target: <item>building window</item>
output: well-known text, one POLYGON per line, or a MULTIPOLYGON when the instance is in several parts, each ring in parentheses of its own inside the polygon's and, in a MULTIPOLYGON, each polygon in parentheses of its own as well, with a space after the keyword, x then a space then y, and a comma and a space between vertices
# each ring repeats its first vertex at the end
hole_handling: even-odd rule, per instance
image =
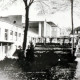
POLYGON ((17 40, 17 32, 15 32, 16 42, 17 40))
POLYGON ((17 21, 13 21, 14 25, 16 22, 17 21))
POLYGON ((19 33, 19 37, 21 37, 21 33, 19 33))
POLYGON ((15 32, 15 36, 17 36, 17 32, 15 32))
POLYGON ((14 31, 10 30, 10 38, 12 41, 13 37, 13 32, 14 31))
POLYGON ((13 31, 11 29, 10 34, 11 35, 13 35, 13 31))
POLYGON ((8 29, 5 29, 5 40, 8 40, 8 29))

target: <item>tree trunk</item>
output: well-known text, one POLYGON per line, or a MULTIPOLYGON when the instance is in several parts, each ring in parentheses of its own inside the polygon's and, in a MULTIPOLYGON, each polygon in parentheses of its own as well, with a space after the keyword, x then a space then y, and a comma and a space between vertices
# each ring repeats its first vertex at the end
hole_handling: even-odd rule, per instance
MULTIPOLYGON (((74 31, 73 28, 74 30, 73 21, 73 0, 71 0, 71 18, 72 30, 72 35, 74 35, 74 31)), ((74 37, 72 37, 72 54, 74 57, 74 37)))
POLYGON ((29 17, 28 19, 29 13, 29 8, 30 7, 26 6, 25 11, 26 12, 25 15, 25 24, 24 35, 23 44, 23 48, 24 54, 25 54, 27 42, 27 35, 29 23, 29 17))

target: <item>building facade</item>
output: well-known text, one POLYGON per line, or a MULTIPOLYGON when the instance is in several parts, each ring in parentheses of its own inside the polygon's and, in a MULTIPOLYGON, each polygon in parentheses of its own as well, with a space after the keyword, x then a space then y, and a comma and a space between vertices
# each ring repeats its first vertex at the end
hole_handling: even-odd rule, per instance
POLYGON ((53 22, 49 21, 31 21, 29 22, 28 33, 28 37, 27 40, 28 38, 27 43, 28 46, 31 40, 34 44, 38 42, 39 42, 43 43, 45 40, 46 37, 46 42, 50 42, 49 38, 56 37, 58 37, 60 34, 60 30, 53 22))
MULTIPOLYGON (((10 22, 9 24, 9 19, 7 20, 4 18, 1 19, 0 17, 0 58, 1 60, 5 58, 6 57, 10 57, 8 58, 12 57, 12 56, 18 47, 21 46, 22 48, 23 38, 23 28, 15 24, 16 23, 16 19, 14 22, 15 17, 13 20, 13 23, 10 22)), ((11 17, 10 19, 12 20, 11 17)))

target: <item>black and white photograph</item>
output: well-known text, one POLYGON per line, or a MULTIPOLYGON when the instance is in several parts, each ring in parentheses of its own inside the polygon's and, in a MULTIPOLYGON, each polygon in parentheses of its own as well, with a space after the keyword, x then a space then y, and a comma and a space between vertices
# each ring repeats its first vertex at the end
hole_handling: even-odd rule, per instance
POLYGON ((80 0, 0 0, 0 80, 80 80, 80 0))

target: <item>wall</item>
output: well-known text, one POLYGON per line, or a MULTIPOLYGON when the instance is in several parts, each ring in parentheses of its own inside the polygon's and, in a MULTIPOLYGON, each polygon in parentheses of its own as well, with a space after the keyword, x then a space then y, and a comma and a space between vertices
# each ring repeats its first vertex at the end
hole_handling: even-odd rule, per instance
POLYGON ((2 55, 4 57, 6 56, 9 57, 12 56, 15 51, 17 47, 18 48, 19 46, 22 46, 22 42, 23 42, 23 29, 22 28, 20 28, 17 26, 16 25, 13 25, 5 22, 6 22, 0 21, 0 44, 2 45, 0 47, 1 48, 0 50, 2 51, 1 54, 0 54, 1 56, 0 56, 0 60, 2 58, 2 55), (5 32, 5 28, 7 30, 7 33, 5 32), (11 35, 11 31, 13 31, 13 34, 11 35), (17 33, 16 36, 15 33, 17 33), (19 33, 21 33, 19 34, 19 33), (20 34, 22 34, 20 35, 20 34))
POLYGON ((41 35, 43 38, 44 34, 44 22, 41 22, 41 27, 42 25, 41 30, 41 35))
POLYGON ((57 37, 57 28, 56 27, 52 27, 51 36, 52 37, 57 37))
POLYGON ((46 25, 46 37, 51 37, 51 27, 47 22, 46 25))
POLYGON ((61 35, 61 28, 57 27, 56 26, 57 31, 56 34, 57 32, 57 37, 60 37, 61 35))

